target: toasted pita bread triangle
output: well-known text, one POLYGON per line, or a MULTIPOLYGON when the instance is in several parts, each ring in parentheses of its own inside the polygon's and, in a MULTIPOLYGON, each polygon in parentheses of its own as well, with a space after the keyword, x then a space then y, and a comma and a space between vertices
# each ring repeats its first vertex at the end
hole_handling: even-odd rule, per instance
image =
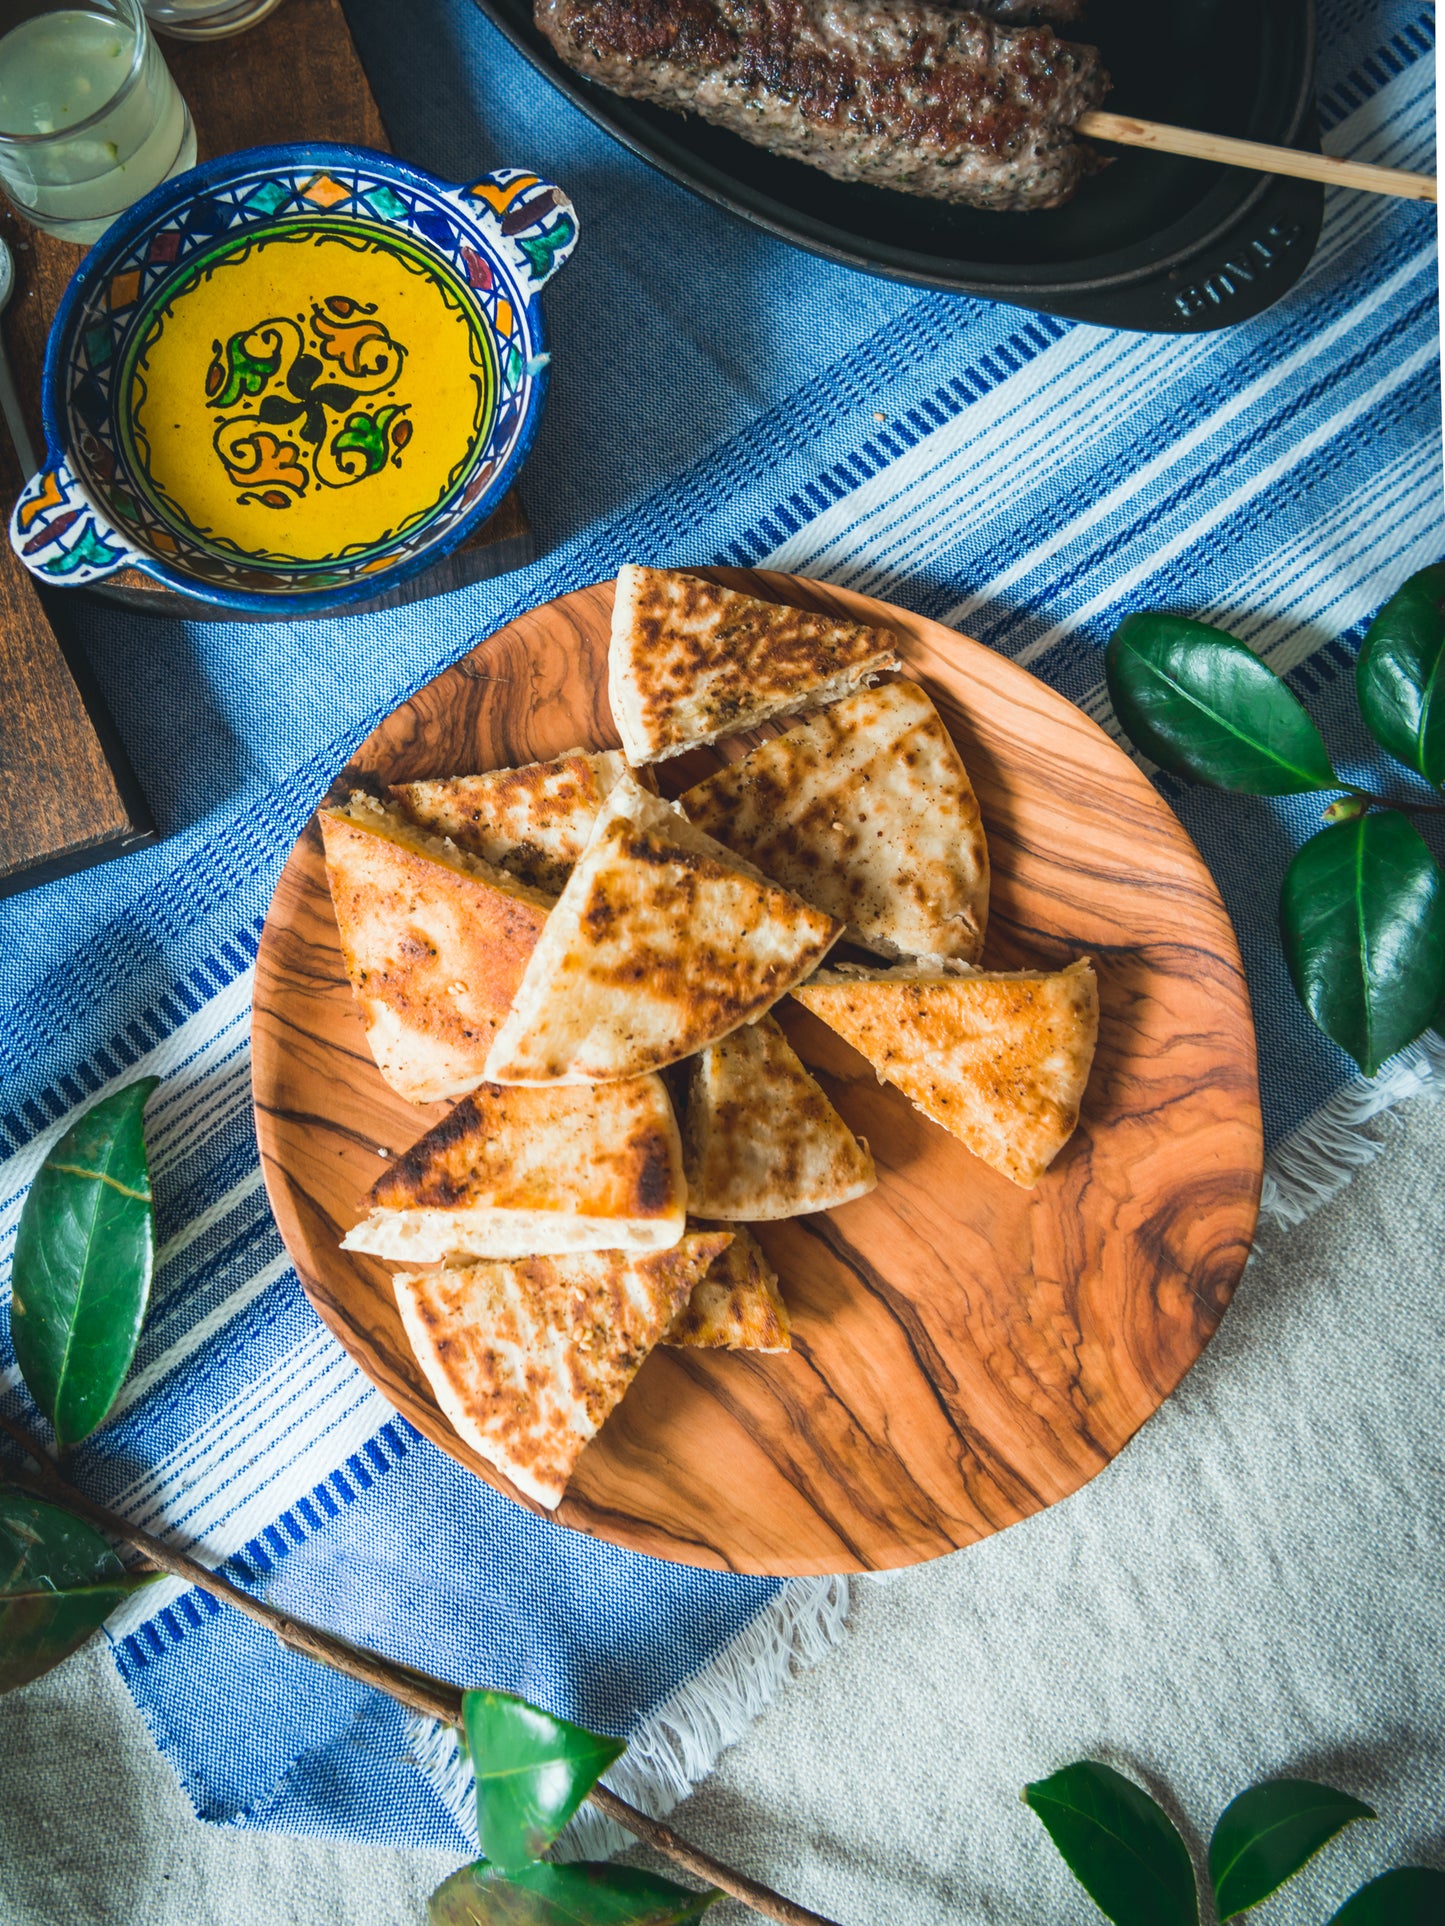
POLYGON ((761 1248, 745 1227, 734 1224, 710 1226, 701 1220, 688 1219, 690 1230, 726 1229, 734 1233, 728 1246, 713 1262, 667 1331, 665 1342, 673 1346, 781 1353, 791 1350, 790 1318, 778 1288, 778 1280, 761 1248))
POLYGON ((368 1194, 369 1215, 344 1238, 342 1247, 408 1263, 546 1255, 601 1249, 635 1252, 670 1248, 684 1233, 686 1195, 677 1127, 665 1086, 655 1075, 603 1085, 535 1087, 483 1084, 385 1171, 368 1194))
POLYGON ((472 775, 391 785, 386 794, 414 821, 542 890, 559 894, 582 851, 603 801, 627 765, 619 751, 589 753, 575 749, 553 760, 472 775))
POLYGON ((900 680, 853 694, 808 718, 685 792, 680 801, 690 820, 798 895, 848 922, 848 938, 885 955, 977 962, 988 916, 989 864, 978 804, 961 759, 931 699, 916 683, 900 680))
POLYGON ((752 726, 772 716, 812 707, 839 697, 899 663, 895 636, 834 617, 762 601, 690 575, 628 564, 618 574, 609 656, 609 700, 628 760, 634 764, 658 761, 752 726))
POLYGON ((403 1096, 417 1103, 458 1097, 482 1082, 486 1057, 544 927, 552 899, 409 822, 401 811, 356 792, 346 806, 319 812, 327 871, 345 965, 365 1022, 369 1044, 384 1079, 403 1096))
POLYGON ((866 1146, 855 1137, 769 1016, 704 1049, 692 1061, 684 1135, 684 1160, 690 1209, 707 1219, 766 1221, 829 1209, 863 1195, 877 1185, 873 1160, 866 1146))
POLYGON ((397 1275, 393 1283, 407 1336, 438 1403, 458 1434, 528 1496, 550 1509, 558 1504, 581 1453, 627 1390, 649 1352, 663 1338, 695 1286, 727 1244, 727 1233, 688 1234, 672 1250, 640 1256, 610 1251, 495 1262, 397 1275))
POLYGON ((840 932, 841 924, 759 876, 628 776, 615 786, 598 816, 592 836, 550 918, 487 1060, 489 1080, 504 1083, 608 1081, 642 1074, 686 1057, 760 1015, 817 966, 840 932))
POLYGON ((1059 972, 943 974, 908 967, 874 972, 850 968, 823 972, 795 993, 798 999, 866 1057, 878 1074, 986 1162, 1022 1187, 1033 1187, 1076 1127, 1097 1039, 1098 985, 1087 958, 1059 972))

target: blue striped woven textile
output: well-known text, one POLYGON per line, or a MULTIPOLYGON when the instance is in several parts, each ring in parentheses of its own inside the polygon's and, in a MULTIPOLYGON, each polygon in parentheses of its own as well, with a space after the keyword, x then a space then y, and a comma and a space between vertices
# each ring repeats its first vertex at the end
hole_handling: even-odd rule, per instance
MULTIPOLYGON (((799 254, 698 204, 650 173, 551 92, 464 0, 354 0, 356 35, 400 152, 456 179, 502 164, 531 164, 568 187, 583 217, 579 253, 548 296, 555 384, 525 487, 546 559, 503 580, 397 613, 306 625, 167 624, 66 604, 167 835, 159 847, 0 905, 0 1264, 31 1172, 75 1106, 142 1067, 165 1077, 151 1114, 163 1245, 153 1313, 117 1415, 81 1453, 78 1474, 94 1493, 155 1529, 201 1542, 229 1573, 294 1611, 447 1677, 517 1689, 565 1714, 639 1739, 640 1772, 658 1803, 708 1763, 705 1706, 729 1729, 836 1626, 841 1592, 696 1573, 619 1552, 525 1515, 466 1476, 401 1422, 347 1361, 306 1306, 263 1202, 248 1108, 247 1007, 256 938, 281 861, 353 745, 411 690, 523 608, 638 561, 768 563, 875 592, 966 629, 1029 666, 1109 726, 1100 649, 1125 611, 1167 605, 1221 621, 1259 648, 1310 702, 1347 771, 1371 762, 1348 702, 1349 669, 1368 615, 1410 572, 1442 553, 1435 218, 1425 206, 1333 195, 1319 252, 1303 283, 1275 310, 1227 334, 1181 339, 1124 335, 874 281, 799 254)), ((465 1848, 456 1781, 387 1701, 324 1674, 199 1595, 167 1584, 112 1621, 117 1664, 203 1818, 465 1848)), ((1288 1155, 1349 1092, 1352 1066, 1299 1013, 1278 958, 1273 906, 1283 863, 1317 818, 1311 803, 1217 797, 1159 779, 1220 880, 1240 934, 1258 1019, 1268 1134, 1288 1155)), ((1324 0, 1321 108, 1331 151, 1418 169, 1433 166, 1432 8, 1415 0, 1324 0)), ((27 1409, 0 1324, 0 1393, 8 1411, 27 1409)))

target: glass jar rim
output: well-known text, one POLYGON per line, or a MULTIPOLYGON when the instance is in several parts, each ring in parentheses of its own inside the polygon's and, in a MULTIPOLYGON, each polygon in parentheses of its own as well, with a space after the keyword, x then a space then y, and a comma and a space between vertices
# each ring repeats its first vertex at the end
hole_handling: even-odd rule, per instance
POLYGON ((92 112, 80 120, 49 132, 11 132, 0 126, 0 145, 18 148, 38 146, 45 143, 67 140, 86 131, 111 112, 118 102, 130 92, 139 78, 149 43, 150 31, 142 0, 112 0, 118 11, 129 21, 133 37, 133 54, 130 66, 112 94, 92 112))

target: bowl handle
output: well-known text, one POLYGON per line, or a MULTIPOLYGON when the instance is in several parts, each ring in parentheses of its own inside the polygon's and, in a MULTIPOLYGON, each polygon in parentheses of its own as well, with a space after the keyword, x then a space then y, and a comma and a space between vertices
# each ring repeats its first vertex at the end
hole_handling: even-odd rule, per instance
POLYGON ((534 290, 545 284, 572 254, 579 233, 575 207, 563 190, 524 170, 500 169, 455 190, 458 200, 474 218, 480 208, 510 247, 534 290))
POLYGON ((142 559, 138 552, 124 545, 86 499, 66 461, 49 450, 45 464, 23 489, 10 519, 10 540, 20 559, 34 575, 57 586, 78 586, 96 581, 142 559))

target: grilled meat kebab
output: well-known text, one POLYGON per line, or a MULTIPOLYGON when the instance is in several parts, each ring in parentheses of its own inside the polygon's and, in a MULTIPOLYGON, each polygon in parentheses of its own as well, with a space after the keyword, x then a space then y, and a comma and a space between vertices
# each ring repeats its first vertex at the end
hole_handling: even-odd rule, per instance
POLYGON ((1010 28, 935 0, 536 0, 536 23, 564 62, 619 94, 694 113, 778 154, 807 163, 837 178, 1002 212, 1040 209, 1066 202, 1095 159, 1072 135, 1077 117, 1100 104, 1111 83, 1095 48, 1057 39, 1049 27, 1010 28))

